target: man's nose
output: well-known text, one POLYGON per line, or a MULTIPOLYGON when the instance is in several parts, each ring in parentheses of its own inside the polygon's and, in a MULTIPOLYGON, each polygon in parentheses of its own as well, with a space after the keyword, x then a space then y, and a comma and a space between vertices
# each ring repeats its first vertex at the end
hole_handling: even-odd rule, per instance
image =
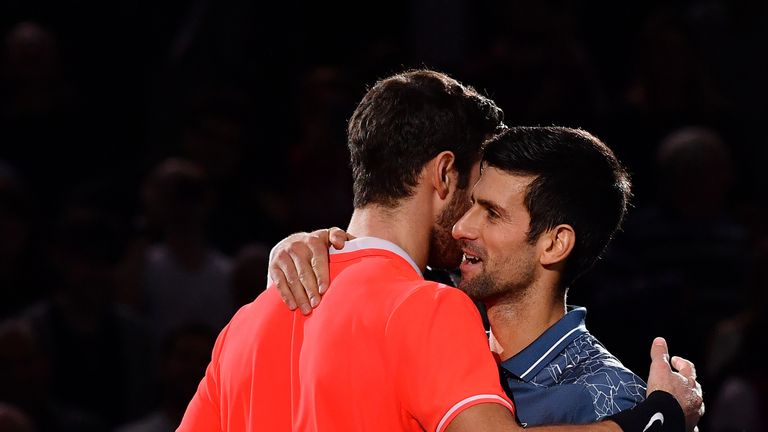
POLYGON ((474 221, 474 213, 473 209, 471 209, 459 219, 453 227, 452 232, 453 238, 457 240, 462 239, 475 239, 477 236, 477 229, 476 224, 474 221))

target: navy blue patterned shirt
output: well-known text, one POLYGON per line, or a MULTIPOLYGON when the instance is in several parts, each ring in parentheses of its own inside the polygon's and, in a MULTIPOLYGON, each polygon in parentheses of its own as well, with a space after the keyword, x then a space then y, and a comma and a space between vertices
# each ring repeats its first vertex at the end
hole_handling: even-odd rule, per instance
POLYGON ((559 423, 580 424, 593 422, 605 416, 633 407, 645 398, 646 386, 644 381, 621 364, 585 327, 586 308, 570 307, 568 313, 525 349, 501 364, 502 384, 506 384, 509 395, 515 402, 518 420, 525 426, 559 423))

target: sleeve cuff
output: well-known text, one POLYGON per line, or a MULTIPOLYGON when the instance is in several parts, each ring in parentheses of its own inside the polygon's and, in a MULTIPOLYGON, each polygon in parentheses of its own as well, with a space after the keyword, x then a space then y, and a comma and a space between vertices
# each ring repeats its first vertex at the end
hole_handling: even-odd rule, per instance
POLYGON ((460 401, 451 407, 442 418, 438 424, 435 432, 443 432, 450 422, 463 410, 472 406, 482 403, 495 403, 500 404, 506 407, 514 414, 514 407, 509 401, 498 395, 494 394, 482 394, 466 398, 460 401))

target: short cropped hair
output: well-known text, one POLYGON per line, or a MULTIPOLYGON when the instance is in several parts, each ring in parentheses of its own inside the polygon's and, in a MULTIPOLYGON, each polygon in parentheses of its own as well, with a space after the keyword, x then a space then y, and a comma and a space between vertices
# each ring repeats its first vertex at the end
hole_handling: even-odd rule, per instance
POLYGON ((631 195, 631 185, 628 173, 608 146, 597 138, 584 130, 561 127, 515 127, 504 131, 487 142, 483 157, 483 166, 491 166, 509 173, 536 176, 527 189, 524 201, 530 216, 528 239, 532 244, 543 233, 560 224, 569 224, 576 232, 576 243, 567 261, 561 284, 564 289, 593 266, 602 254, 623 222, 631 195))
POLYGON ((355 110, 348 124, 348 139, 354 183, 354 207, 359 208, 371 204, 393 207, 402 199, 411 196, 419 174, 427 162, 443 151, 452 151, 456 158, 455 162, 459 177, 459 187, 466 188, 471 168, 479 159, 480 149, 484 141, 503 126, 503 113, 494 102, 443 73, 427 70, 414 70, 392 76, 377 82, 366 94, 355 110))

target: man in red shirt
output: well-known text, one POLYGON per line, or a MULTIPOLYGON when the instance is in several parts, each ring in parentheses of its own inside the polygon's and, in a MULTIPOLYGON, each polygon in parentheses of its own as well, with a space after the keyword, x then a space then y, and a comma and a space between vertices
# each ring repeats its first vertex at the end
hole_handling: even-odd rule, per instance
POLYGON ((330 256, 334 290, 323 299, 330 307, 319 309, 310 316, 287 312, 275 289, 270 289, 236 315, 221 335, 215 349, 211 367, 188 411, 182 429, 188 425, 194 430, 318 430, 341 431, 364 430, 443 430, 453 417, 467 407, 481 403, 496 403, 512 411, 512 405, 501 389, 495 364, 487 345, 477 310, 472 302, 457 290, 423 280, 419 268, 400 247, 383 239, 368 237, 350 241, 344 249, 330 256), (450 372, 456 380, 446 380, 441 371, 450 372))
MULTIPOLYGON (((363 98, 349 122, 348 139, 354 178, 355 209, 347 230, 358 238, 331 256, 331 286, 322 300, 329 305, 308 315, 286 309, 276 289, 268 289, 252 303, 242 308, 218 337, 209 368, 187 410, 178 431, 377 431, 465 431, 522 430, 514 418, 514 408, 503 392, 477 309, 465 294, 447 286, 423 280, 421 273, 428 263, 437 266, 458 261, 462 252, 451 239, 451 227, 466 208, 469 186, 476 181, 480 144, 501 126, 502 115, 496 104, 441 73, 416 70, 379 81, 363 98)), ((655 351, 656 385, 684 396, 696 393, 696 382, 671 373, 664 365, 664 346, 655 351)), ((666 399, 653 407, 666 413, 668 424, 684 425, 682 410, 666 392, 666 399)), ((608 421, 591 425, 552 427, 543 430, 620 431, 618 424, 608 421)))

